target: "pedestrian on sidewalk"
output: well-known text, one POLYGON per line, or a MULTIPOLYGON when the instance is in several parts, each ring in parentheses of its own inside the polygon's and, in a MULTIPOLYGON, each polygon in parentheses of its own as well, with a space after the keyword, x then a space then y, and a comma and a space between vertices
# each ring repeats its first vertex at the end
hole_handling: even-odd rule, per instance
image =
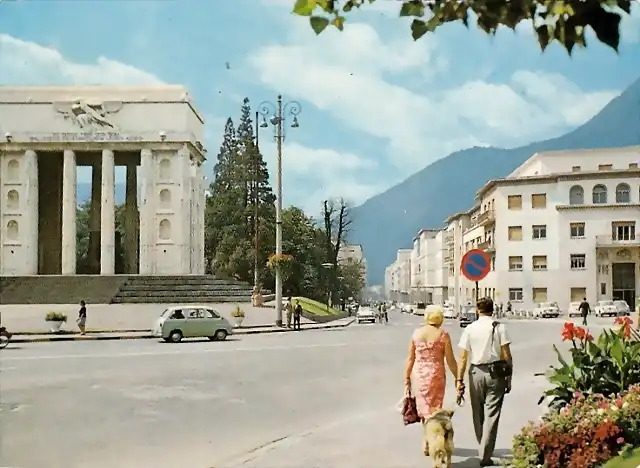
POLYGON ((290 295, 287 300, 287 302, 285 306, 286 316, 286 324, 287 328, 291 328, 292 318, 293 313, 294 311, 294 307, 292 302, 292 298, 290 295))
POLYGON ((296 330, 301 330, 301 321, 300 323, 302 312, 302 307, 299 301, 300 300, 296 301, 296 306, 293 312, 293 329, 296 330))
POLYGON ((464 376, 469 360, 469 387, 474 429, 479 448, 480 467, 496 466, 492 459, 495 447, 499 422, 505 393, 510 393, 512 374, 512 358, 510 350, 510 342, 505 325, 493 319, 494 305, 490 298, 481 298, 477 303, 478 319, 466 327, 462 334, 459 344, 461 351, 458 370, 457 387, 459 395, 465 393, 464 376))
POLYGON ((79 314, 77 320, 77 324, 81 335, 85 335, 86 331, 86 325, 87 315, 86 304, 84 300, 83 300, 79 302, 81 307, 80 306, 79 314))
POLYGON ((585 297, 583 300, 580 304, 579 307, 579 311, 581 312, 582 320, 582 325, 586 327, 587 325, 588 327, 587 319, 588 315, 590 312, 590 306, 585 297))

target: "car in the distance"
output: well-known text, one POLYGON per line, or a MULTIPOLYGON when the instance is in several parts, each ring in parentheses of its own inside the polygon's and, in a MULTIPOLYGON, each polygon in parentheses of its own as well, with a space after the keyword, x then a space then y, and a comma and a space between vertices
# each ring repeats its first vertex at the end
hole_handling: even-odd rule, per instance
POLYGON ((582 314, 579 308, 581 302, 572 302, 569 304, 568 313, 568 317, 577 317, 582 315, 582 314))
POLYGON ((477 316, 476 307, 471 305, 465 305, 461 306, 461 310, 459 316, 459 324, 462 329, 467 326, 471 323, 477 320, 477 316))
POLYGON ((358 324, 365 322, 376 323, 376 312, 371 307, 367 306, 360 306, 356 314, 356 317, 358 324))
POLYGON ((412 306, 412 313, 415 315, 424 316, 425 314, 426 307, 426 303, 422 302, 419 302, 412 306))
POLYGON ((537 318, 556 318, 560 316, 560 311, 557 302, 543 302, 537 304, 533 311, 533 316, 537 318))
POLYGON ((165 310, 157 320, 153 328, 152 336, 164 339, 167 342, 178 343, 184 338, 199 338, 206 337, 213 341, 221 341, 226 339, 228 335, 233 334, 233 327, 229 321, 212 308, 207 306, 193 305, 180 305, 170 307, 165 310))
POLYGON ((622 300, 615 300, 614 303, 618 312, 618 316, 629 316, 631 315, 631 311, 629 306, 626 301, 622 300))
POLYGON ((455 319, 457 318, 457 314, 455 311, 455 306, 454 306, 450 304, 446 304, 444 307, 444 318, 447 319, 455 319))
POLYGON ((614 317, 618 315, 618 310, 613 300, 603 300, 597 302, 594 308, 594 315, 597 317, 603 317, 605 316, 614 317))

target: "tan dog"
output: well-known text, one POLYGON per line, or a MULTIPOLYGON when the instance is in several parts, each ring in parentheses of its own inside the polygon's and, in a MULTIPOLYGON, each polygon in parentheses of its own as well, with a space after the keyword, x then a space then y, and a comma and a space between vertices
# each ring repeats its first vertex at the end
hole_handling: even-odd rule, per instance
POLYGON ((451 461, 454 449, 453 439, 454 433, 451 417, 452 418, 454 411, 441 409, 432 414, 423 424, 425 443, 425 453, 428 449, 428 455, 434 460, 434 468, 451 468, 451 461))

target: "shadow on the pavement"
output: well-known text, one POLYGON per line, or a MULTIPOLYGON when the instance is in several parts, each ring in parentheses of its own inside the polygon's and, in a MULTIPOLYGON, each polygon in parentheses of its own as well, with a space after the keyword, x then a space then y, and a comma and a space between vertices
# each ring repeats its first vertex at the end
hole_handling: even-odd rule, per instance
POLYGON ((166 343, 160 339, 159 342, 164 343, 168 345, 181 345, 197 343, 218 343, 233 342, 237 342, 241 341, 241 337, 228 337, 224 340, 220 341, 205 339, 185 339, 177 343, 166 343))
POLYGON ((22 346, 18 346, 9 344, 9 346, 8 347, 1 350, 0 352, 3 351, 16 350, 20 350, 24 348, 22 346))

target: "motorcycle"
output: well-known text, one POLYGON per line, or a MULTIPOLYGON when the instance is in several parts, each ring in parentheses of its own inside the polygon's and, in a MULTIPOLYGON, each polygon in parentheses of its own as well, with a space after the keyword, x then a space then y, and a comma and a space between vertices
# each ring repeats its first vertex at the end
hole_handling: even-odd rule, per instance
POLYGON ((11 339, 12 335, 11 333, 7 331, 6 327, 2 326, 0 326, 0 349, 5 348, 7 347, 11 339))

